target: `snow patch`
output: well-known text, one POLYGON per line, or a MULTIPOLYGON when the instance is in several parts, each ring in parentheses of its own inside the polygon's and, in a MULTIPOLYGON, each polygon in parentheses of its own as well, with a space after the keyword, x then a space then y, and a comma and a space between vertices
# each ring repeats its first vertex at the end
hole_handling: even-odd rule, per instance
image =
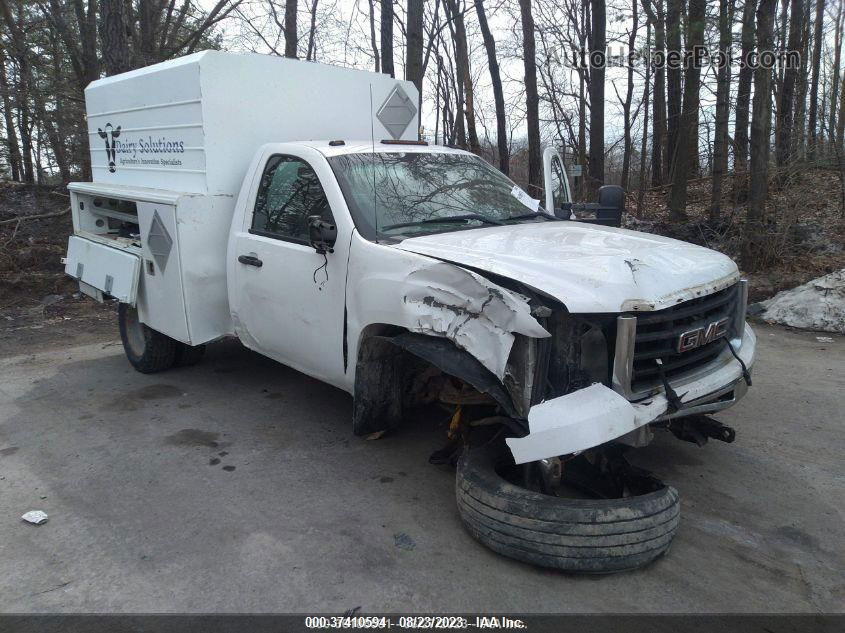
POLYGON ((845 268, 811 281, 788 291, 783 291, 761 304, 766 310, 761 316, 765 321, 801 328, 820 331, 835 332, 845 334, 845 268))

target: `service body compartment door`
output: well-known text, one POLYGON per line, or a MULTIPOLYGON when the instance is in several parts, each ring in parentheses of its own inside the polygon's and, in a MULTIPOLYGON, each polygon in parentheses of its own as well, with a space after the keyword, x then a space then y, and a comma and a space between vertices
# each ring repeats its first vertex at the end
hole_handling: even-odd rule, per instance
POLYGON ((71 236, 69 239, 65 270, 68 275, 89 286, 124 303, 135 305, 138 287, 141 264, 141 260, 139 256, 130 252, 77 236, 71 236))

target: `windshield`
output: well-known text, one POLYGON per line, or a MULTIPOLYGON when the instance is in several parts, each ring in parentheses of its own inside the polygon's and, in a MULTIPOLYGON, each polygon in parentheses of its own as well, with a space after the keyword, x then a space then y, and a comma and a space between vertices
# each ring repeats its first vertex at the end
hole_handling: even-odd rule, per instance
POLYGON ((400 237, 525 221, 554 220, 510 180, 500 172, 478 157, 461 154, 430 152, 406 152, 339 155, 328 159, 337 178, 360 232, 367 237, 400 237))

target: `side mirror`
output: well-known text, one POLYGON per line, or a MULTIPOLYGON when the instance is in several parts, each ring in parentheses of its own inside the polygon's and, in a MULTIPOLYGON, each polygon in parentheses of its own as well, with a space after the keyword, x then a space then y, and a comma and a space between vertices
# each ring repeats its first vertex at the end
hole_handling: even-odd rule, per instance
POLYGON ((607 225, 612 226, 620 227, 623 214, 625 210, 625 193, 623 188, 617 185, 604 185, 599 188, 598 193, 598 207, 596 211, 596 219, 607 225))
POLYGON ((309 234, 310 245, 321 255, 333 252, 333 247, 337 239, 337 230, 335 225, 325 221, 319 215, 313 215, 308 217, 309 234))

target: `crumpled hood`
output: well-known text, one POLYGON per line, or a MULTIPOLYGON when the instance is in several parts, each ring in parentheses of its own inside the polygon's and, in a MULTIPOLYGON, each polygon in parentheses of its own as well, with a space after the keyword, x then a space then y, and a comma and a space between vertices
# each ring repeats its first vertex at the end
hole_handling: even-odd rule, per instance
POLYGON ((712 250, 669 238, 622 229, 567 221, 489 227, 409 238, 394 246, 399 249, 428 256, 514 279, 560 300, 570 312, 586 313, 658 310, 727 287, 740 278, 737 266, 729 257, 712 250))

